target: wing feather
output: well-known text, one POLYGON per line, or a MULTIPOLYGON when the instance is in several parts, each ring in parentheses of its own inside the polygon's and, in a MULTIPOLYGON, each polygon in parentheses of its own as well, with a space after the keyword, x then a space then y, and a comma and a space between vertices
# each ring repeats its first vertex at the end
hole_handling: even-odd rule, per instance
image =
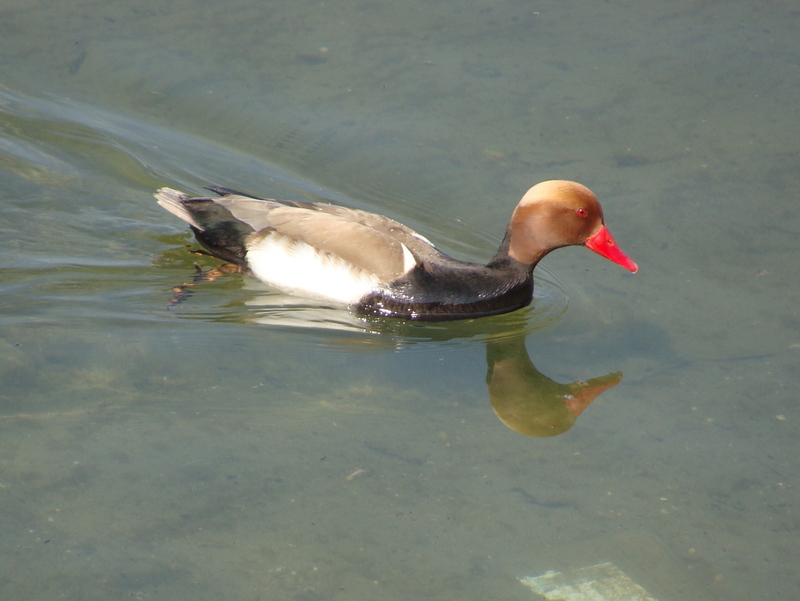
POLYGON ((385 283, 403 275, 409 267, 403 244, 393 237, 368 226, 330 213, 295 207, 278 207, 269 212, 270 225, 251 236, 247 246, 256 244, 265 237, 275 232, 306 244, 322 252, 334 255, 357 268, 374 275, 385 283))
MULTIPOLYGON (((420 262, 445 256, 423 237, 401 223, 381 215, 357 209, 323 203, 278 201, 269 199, 257 199, 238 194, 227 194, 212 201, 224 207, 237 219, 252 227, 256 233, 252 234, 246 244, 249 248, 275 232, 336 256, 386 283, 400 277, 420 262)), ((180 205, 181 198, 171 198, 163 206, 186 221, 192 218, 180 205)))

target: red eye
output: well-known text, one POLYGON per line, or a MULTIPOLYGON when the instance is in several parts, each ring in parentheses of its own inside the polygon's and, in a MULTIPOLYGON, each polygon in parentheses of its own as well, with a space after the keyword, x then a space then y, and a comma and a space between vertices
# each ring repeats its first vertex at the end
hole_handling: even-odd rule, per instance
POLYGON ((584 208, 579 208, 575 210, 576 214, 580 217, 585 217, 588 215, 588 211, 584 208))

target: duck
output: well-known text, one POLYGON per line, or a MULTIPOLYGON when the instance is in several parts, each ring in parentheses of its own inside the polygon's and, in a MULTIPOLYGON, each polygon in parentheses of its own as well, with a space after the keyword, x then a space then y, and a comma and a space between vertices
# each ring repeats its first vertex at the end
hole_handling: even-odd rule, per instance
POLYGON ((260 198, 224 187, 206 187, 215 197, 196 197, 164 186, 154 194, 159 205, 188 224, 200 244, 213 256, 238 266, 240 271, 284 292, 344 305, 358 316, 399 318, 412 321, 440 321, 478 318, 516 311, 532 303, 534 289, 533 270, 543 257, 555 249, 579 244, 636 274, 639 266, 620 249, 605 224, 602 208, 594 193, 581 183, 565 180, 550 180, 536 184, 526 192, 514 210, 497 254, 486 264, 458 260, 445 254, 418 232, 386 216, 337 204, 260 198))

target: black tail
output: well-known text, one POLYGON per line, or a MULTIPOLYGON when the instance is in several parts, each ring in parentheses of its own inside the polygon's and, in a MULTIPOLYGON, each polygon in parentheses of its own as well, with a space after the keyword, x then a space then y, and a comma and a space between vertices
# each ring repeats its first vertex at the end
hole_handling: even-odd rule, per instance
MULTIPOLYGON (((189 224, 199 242, 213 255, 221 259, 240 265, 245 265, 246 243, 247 236, 254 231, 252 227, 235 217, 228 209, 209 198, 194 198, 180 191, 165 187, 158 190, 155 196, 160 206, 189 224)), ((212 190, 219 193, 223 188, 212 190)))
POLYGON ((255 230, 247 224, 235 218, 229 210, 210 199, 202 198, 183 200, 183 206, 191 216, 196 225, 190 225, 198 241, 213 255, 221 259, 240 265, 245 265, 246 248, 245 243, 248 236, 255 230))

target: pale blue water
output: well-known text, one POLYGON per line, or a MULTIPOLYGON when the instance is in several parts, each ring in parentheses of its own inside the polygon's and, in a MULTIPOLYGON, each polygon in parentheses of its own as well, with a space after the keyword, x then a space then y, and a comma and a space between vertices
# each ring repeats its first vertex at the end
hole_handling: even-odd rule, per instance
POLYGON ((536 599, 518 577, 612 561, 660 600, 791 599, 798 591, 799 332, 798 108, 800 104, 799 12, 791 2, 662 3, 242 2, 15 4, 0 10, 0 270, 0 596, 4 599, 476 599, 536 599), (174 307, 172 288, 192 279, 194 262, 210 267, 183 226, 154 203, 152 192, 165 185, 194 192, 211 183, 278 197, 330 199, 398 217, 459 257, 477 260, 492 256, 515 202, 536 181, 561 177, 579 180, 598 192, 612 233, 641 269, 635 277, 583 249, 564 249, 545 259, 532 309, 476 322, 421 326, 361 323, 342 313, 295 305, 236 275, 197 286, 174 307), (499 421, 498 388, 486 387, 487 355, 491 367, 499 352, 517 357, 533 412, 544 410, 548 386, 623 372, 623 381, 599 397, 560 437, 524 437, 499 421))

